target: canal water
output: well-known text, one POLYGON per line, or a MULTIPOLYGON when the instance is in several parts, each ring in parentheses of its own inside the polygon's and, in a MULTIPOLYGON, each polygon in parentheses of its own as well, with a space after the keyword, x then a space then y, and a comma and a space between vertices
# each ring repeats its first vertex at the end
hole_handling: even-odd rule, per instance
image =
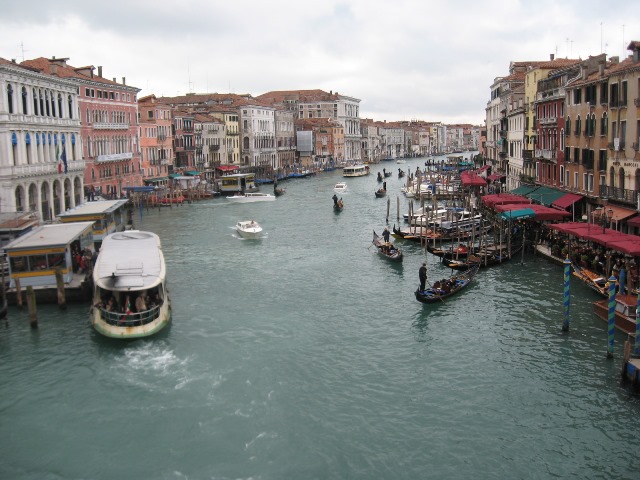
POLYGON ((279 183, 287 193, 272 203, 231 204, 223 198, 135 214, 135 227, 159 233, 163 244, 173 305, 173 325, 153 338, 120 342, 101 337, 90 328, 87 305, 69 305, 65 312, 44 304, 38 308, 39 330, 29 330, 27 313, 14 307, 0 329, 0 479, 242 479, 597 478, 637 479, 639 400, 620 380, 624 337, 617 333, 614 359, 607 359, 607 326, 590 312, 594 293, 572 281, 571 332, 562 334, 562 268, 532 254, 512 263, 480 272, 468 290, 437 305, 423 305, 415 300, 419 266, 426 258, 431 282, 450 274, 416 244, 395 240, 406 254, 402 265, 392 265, 371 250, 372 231, 383 232, 389 198, 391 202, 389 225, 398 224, 395 199, 407 210, 396 168, 415 170, 425 159, 410 159, 404 166, 389 162, 372 166, 372 176, 349 179, 344 211, 336 215, 332 207, 333 186, 344 179, 339 171, 279 183), (260 241, 240 240, 232 227, 243 218, 258 220, 266 233, 260 241), (387 181, 388 197, 375 199, 376 173, 384 167, 395 172, 387 181))

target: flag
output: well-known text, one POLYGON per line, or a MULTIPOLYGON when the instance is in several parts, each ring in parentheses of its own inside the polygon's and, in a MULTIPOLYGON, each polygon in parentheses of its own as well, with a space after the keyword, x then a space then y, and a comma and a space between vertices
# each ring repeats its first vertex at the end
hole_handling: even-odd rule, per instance
MULTIPOLYGON (((66 154, 66 149, 63 143, 61 158, 64 165, 64 173, 67 174, 68 170, 66 154)), ((61 166, 59 166, 59 171, 61 168, 61 166)))
POLYGON ((62 164, 60 160, 60 156, 59 145, 56 144, 56 159, 58 163, 58 173, 62 173, 62 164))

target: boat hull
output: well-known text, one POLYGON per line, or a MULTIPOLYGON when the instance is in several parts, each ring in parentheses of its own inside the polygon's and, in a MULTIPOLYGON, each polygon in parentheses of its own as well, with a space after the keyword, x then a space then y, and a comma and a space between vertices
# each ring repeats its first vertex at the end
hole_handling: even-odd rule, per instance
POLYGON ((246 194, 248 195, 234 196, 226 197, 229 202, 236 203, 247 203, 262 202, 275 201, 275 196, 268 194, 259 194, 261 195, 253 194, 246 194))
MULTIPOLYGON (((615 314, 614 323, 616 328, 621 331, 628 334, 635 334, 636 330, 636 325, 635 316, 626 315, 616 309, 615 314)), ((597 316, 608 324, 608 299, 604 299, 594 302, 593 303, 593 310, 596 315, 597 316)), ((629 302, 637 301, 637 297, 628 295, 621 296, 623 297, 631 297, 629 302)))
POLYGON ((137 318, 137 314, 132 314, 123 320, 114 318, 110 320, 103 318, 103 310, 94 306, 91 313, 92 323, 93 328, 99 333, 106 337, 122 339, 133 339, 151 336, 159 332, 169 325, 171 321, 171 312, 170 301, 167 297, 161 306, 157 317, 152 321, 144 324, 137 318))

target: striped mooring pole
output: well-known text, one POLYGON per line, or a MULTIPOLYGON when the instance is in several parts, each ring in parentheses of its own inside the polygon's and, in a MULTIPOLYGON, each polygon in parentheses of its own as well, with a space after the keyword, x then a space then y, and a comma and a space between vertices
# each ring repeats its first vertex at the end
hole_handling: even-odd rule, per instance
POLYGON ((609 279, 608 310, 608 340, 607 357, 613 357, 614 345, 615 312, 616 281, 617 279, 612 275, 609 279))
POLYGON ((562 329, 563 332, 568 332, 570 325, 570 277, 571 261, 567 257, 564 262, 564 302, 563 300, 564 308, 564 317, 562 329))

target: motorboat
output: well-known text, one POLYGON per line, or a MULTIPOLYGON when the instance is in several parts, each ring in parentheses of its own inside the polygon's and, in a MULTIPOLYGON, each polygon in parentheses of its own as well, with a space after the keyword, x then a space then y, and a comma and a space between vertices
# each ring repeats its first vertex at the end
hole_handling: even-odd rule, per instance
POLYGON ((347 191, 348 189, 348 187, 346 183, 344 182, 340 182, 336 184, 334 188, 334 192, 339 193, 343 193, 347 191))
POLYGON ((252 220, 248 220, 244 221, 238 221, 236 225, 236 230, 239 235, 243 238, 250 239, 256 239, 261 238, 262 228, 256 221, 252 220))
MULTIPOLYGON (((615 298, 614 315, 614 324, 617 329, 628 334, 636 334, 636 319, 637 295, 616 294, 615 298)), ((599 318, 607 322, 609 317, 609 298, 593 302, 593 311, 599 318)))
POLYGON ((156 233, 136 230, 129 230, 110 234, 104 238, 93 272, 94 292, 90 317, 92 325, 96 331, 107 337, 123 339, 146 337, 157 333, 171 322, 171 308, 166 283, 166 268, 160 240, 156 233))
POLYGON ((250 192, 242 194, 237 194, 232 196, 226 197, 228 201, 235 203, 249 203, 254 202, 275 201, 276 197, 272 194, 257 192, 250 192))

